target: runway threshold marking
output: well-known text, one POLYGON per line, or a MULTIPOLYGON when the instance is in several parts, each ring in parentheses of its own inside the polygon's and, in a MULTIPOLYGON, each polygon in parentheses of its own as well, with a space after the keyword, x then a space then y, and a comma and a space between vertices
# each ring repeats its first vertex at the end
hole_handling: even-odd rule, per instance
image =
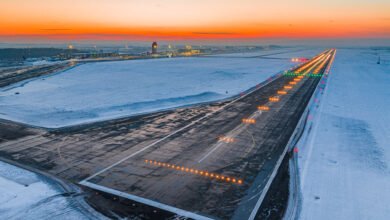
POLYGON ((267 80, 264 84, 259 87, 255 87, 253 90, 246 93, 238 97, 229 103, 215 110, 196 120, 191 122, 187 125, 177 130, 158 140, 129 155, 116 162, 105 168, 97 172, 81 181, 82 182, 88 181, 89 180, 103 173, 108 170, 129 159, 137 155, 150 148, 159 143, 180 132, 188 128, 209 117, 215 114, 216 113, 221 111, 236 102, 257 91, 269 84, 277 79, 279 79, 282 75, 276 76, 278 76, 270 80, 267 80))

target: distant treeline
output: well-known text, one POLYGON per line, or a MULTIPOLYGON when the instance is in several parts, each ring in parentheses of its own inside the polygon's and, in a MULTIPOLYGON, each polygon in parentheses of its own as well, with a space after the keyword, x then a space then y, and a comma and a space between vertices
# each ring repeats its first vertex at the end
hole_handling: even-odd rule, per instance
POLYGON ((69 50, 70 49, 49 48, 6 48, 4 49, 0 49, 0 60, 24 60, 30 58, 51 57, 62 55, 83 52, 75 49, 69 50))

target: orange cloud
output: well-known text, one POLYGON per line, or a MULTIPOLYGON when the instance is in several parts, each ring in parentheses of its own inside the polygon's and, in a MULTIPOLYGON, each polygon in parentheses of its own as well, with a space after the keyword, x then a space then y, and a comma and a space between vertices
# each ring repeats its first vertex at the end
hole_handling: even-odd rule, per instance
POLYGON ((251 0, 236 1, 230 0, 206 0, 190 1, 167 0, 163 2, 154 0, 146 1, 136 0, 132 1, 116 0, 91 2, 86 0, 80 0, 75 3, 64 0, 51 1, 23 0, 14 0, 1 2, 2 13, 0 15, 0 37, 64 39, 130 40, 155 39, 212 39, 290 37, 298 38, 317 37, 361 37, 390 38, 390 20, 387 14, 390 9, 390 3, 369 3, 353 2, 354 7, 342 2, 331 0, 314 3, 308 3, 302 0, 297 0, 293 3, 286 0, 274 2, 267 2, 251 0))

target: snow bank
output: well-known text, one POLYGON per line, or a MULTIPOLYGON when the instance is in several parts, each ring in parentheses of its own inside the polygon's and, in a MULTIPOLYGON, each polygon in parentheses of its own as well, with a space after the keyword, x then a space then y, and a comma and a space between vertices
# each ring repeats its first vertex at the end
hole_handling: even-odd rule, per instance
POLYGON ((390 219, 390 113, 390 63, 377 65, 378 53, 386 57, 390 54, 390 50, 350 49, 338 49, 334 65, 324 95, 315 113, 309 117, 309 122, 307 129, 310 133, 302 139, 298 145, 299 149, 299 168, 301 176, 302 204, 300 219, 390 219))
POLYGON ((27 171, 0 161, 0 219, 71 219, 88 219, 88 218, 72 206, 72 201, 60 194, 64 193, 32 172, 27 171))
MULTIPOLYGON (((291 62, 287 59, 269 59, 253 58, 254 53, 248 53, 248 57, 197 57, 166 59, 134 60, 130 61, 102 62, 85 64, 61 73, 25 81, 0 89, 0 117, 7 119, 44 127, 59 127, 132 115, 202 102, 218 100, 235 95, 263 81, 272 75, 297 64, 291 62)), ((306 49, 299 52, 299 54, 313 56, 321 50, 306 49)), ((293 48, 290 52, 295 55, 297 49, 293 48)))

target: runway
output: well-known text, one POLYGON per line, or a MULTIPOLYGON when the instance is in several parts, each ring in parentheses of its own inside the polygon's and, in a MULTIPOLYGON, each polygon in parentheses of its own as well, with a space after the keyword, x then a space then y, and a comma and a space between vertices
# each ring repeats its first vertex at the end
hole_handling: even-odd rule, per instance
MULTIPOLYGON (((286 152, 286 145, 323 73, 331 61, 335 51, 327 50, 301 66, 287 72, 232 100, 174 110, 142 116, 97 123, 92 125, 45 131, 33 131, 18 139, 0 142, 0 156, 32 166, 69 181, 172 212, 186 217, 202 219, 253 219, 257 211, 282 158, 286 152)), ((8 122, 1 122, 0 127, 5 130, 8 122)))

